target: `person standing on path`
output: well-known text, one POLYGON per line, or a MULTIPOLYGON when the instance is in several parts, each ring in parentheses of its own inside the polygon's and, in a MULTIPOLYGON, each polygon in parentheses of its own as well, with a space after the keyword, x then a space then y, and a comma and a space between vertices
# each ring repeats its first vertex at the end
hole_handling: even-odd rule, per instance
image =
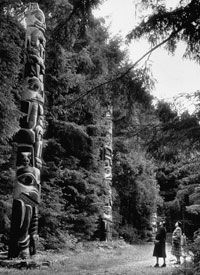
POLYGON ((175 229, 172 234, 172 255, 174 255, 175 256, 177 260, 176 264, 180 264, 181 263, 180 259, 181 255, 181 241, 182 231, 180 225, 181 227, 181 223, 178 220, 175 224, 175 229))
POLYGON ((160 222, 159 226, 155 239, 155 244, 153 254, 156 258, 156 263, 154 267, 159 267, 159 258, 163 258, 163 265, 160 267, 166 267, 166 261, 165 263, 166 255, 166 250, 165 246, 166 238, 166 230, 164 224, 164 222, 160 222))

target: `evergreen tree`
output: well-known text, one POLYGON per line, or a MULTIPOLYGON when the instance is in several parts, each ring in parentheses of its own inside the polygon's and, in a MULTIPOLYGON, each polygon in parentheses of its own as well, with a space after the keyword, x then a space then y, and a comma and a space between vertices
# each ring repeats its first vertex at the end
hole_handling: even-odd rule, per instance
POLYGON ((199 162, 198 158, 199 144, 199 126, 198 119, 195 114, 191 115, 184 113, 182 115, 178 115, 176 111, 173 111, 169 104, 164 102, 159 102, 157 109, 157 113, 161 123, 157 132, 155 133, 154 138, 149 146, 149 152, 153 155, 156 160, 158 168, 157 169, 157 179, 160 186, 160 192, 165 201, 165 212, 167 216, 168 225, 171 230, 174 226, 175 221, 182 218, 184 226, 184 230, 190 236, 199 225, 194 214, 198 214, 198 193, 196 188, 199 180, 199 162))
POLYGON ((8 3, 3 1, 0 6, 0 14, 1 18, 0 29, 0 98, 0 172, 1 170, 0 176, 1 186, 0 190, 1 220, 1 230, 0 234, 7 236, 9 230, 10 222, 9 218, 11 214, 11 198, 13 178, 14 174, 12 168, 13 168, 12 163, 13 164, 11 140, 14 135, 19 129, 19 124, 20 112, 18 108, 18 100, 20 97, 20 93, 22 89, 23 64, 24 40, 25 34, 24 30, 15 18, 8 14, 5 9, 8 3))
POLYGON ((166 1, 161 0, 157 1, 148 1, 144 0, 140 3, 146 8, 150 8, 152 11, 151 15, 149 15, 147 19, 143 20, 140 24, 129 33, 128 38, 131 39, 135 38, 136 39, 145 36, 148 40, 153 46, 160 43, 162 44, 165 43, 168 50, 173 53, 176 49, 178 41, 183 41, 186 43, 186 47, 184 57, 190 58, 195 60, 195 61, 199 62, 199 21, 199 15, 198 11, 200 6, 199 0, 181 1, 180 0, 176 8, 170 10, 166 8, 166 1))
POLYGON ((113 185, 116 190, 117 196, 114 206, 114 210, 116 218, 116 225, 120 234, 127 240, 131 242, 137 241, 138 238, 144 238, 149 237, 151 228, 150 219, 152 213, 156 212, 158 205, 162 204, 162 200, 159 194, 159 188, 155 176, 156 166, 153 159, 147 152, 147 145, 154 132, 152 130, 159 122, 154 112, 152 105, 152 98, 149 92, 151 87, 148 74, 142 70, 137 70, 128 74, 115 84, 114 103, 114 154, 113 185))

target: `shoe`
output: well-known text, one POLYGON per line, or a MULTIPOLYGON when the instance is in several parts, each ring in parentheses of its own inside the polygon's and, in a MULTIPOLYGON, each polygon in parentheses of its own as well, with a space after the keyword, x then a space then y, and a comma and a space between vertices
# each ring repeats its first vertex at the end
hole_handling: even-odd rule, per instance
POLYGON ((161 267, 166 267, 166 266, 165 262, 161 267))
POLYGON ((153 266, 155 267, 159 267, 159 264, 157 263, 153 266))

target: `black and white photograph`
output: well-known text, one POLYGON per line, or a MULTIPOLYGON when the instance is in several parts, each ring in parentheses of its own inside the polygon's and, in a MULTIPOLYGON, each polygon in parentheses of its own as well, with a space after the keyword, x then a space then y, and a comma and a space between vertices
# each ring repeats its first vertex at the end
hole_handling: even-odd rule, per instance
POLYGON ((5 275, 191 275, 200 275, 200 0, 4 0, 0 0, 0 274, 5 275))

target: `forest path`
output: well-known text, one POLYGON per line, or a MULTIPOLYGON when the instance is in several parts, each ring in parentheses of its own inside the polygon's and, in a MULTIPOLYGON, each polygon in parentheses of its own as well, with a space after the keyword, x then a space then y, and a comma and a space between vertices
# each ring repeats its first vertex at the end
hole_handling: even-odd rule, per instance
MULTIPOLYGON (((142 274, 149 275, 154 275, 158 274, 169 275, 177 268, 174 264, 174 258, 171 254, 171 246, 167 243, 166 250, 167 254, 166 263, 167 266, 164 268, 159 267, 158 269, 154 267, 156 260, 156 258, 152 256, 154 246, 153 243, 146 243, 148 244, 136 245, 132 245, 124 247, 115 251, 105 251, 105 254, 101 253, 98 257, 88 257, 89 263, 86 259, 84 266, 82 266, 82 272, 78 273, 73 273, 73 275, 126 275, 138 275, 142 274), (93 271, 86 268, 90 269, 93 265, 93 271)), ((159 264, 162 265, 164 259, 159 259, 159 264)))
MULTIPOLYGON (((25 269, 21 270, 15 269, 0 268, 0 274, 19 275, 86 275, 155 275, 159 274, 166 275, 171 275, 180 266, 175 266, 174 258, 171 254, 171 245, 167 243, 166 248, 167 257, 166 260, 167 267, 163 268, 155 268, 156 257, 152 257, 154 245, 152 242, 143 244, 134 245, 130 245, 123 242, 115 244, 115 242, 106 243, 104 242, 95 243, 88 243, 86 248, 81 247, 76 247, 76 250, 63 251, 62 253, 56 253, 52 251, 38 253, 35 259, 37 261, 45 261, 51 263, 49 266, 33 269, 25 269)), ((163 261, 161 258, 159 264, 162 265, 163 261)))
MULTIPOLYGON (((171 254, 171 245, 169 244, 166 245, 166 251, 167 255, 165 268, 156 268, 154 267, 156 260, 156 258, 152 256, 154 246, 153 242, 149 243, 134 245, 122 244, 121 246, 117 245, 116 247, 105 243, 100 245, 98 248, 91 248, 91 250, 78 253, 75 255, 66 257, 63 261, 63 268, 57 266, 56 271, 56 275, 124 275, 157 275, 155 274, 169 275, 173 273, 179 266, 175 266, 175 258, 171 254)), ((160 259, 159 265, 162 265, 164 259, 160 259)))

